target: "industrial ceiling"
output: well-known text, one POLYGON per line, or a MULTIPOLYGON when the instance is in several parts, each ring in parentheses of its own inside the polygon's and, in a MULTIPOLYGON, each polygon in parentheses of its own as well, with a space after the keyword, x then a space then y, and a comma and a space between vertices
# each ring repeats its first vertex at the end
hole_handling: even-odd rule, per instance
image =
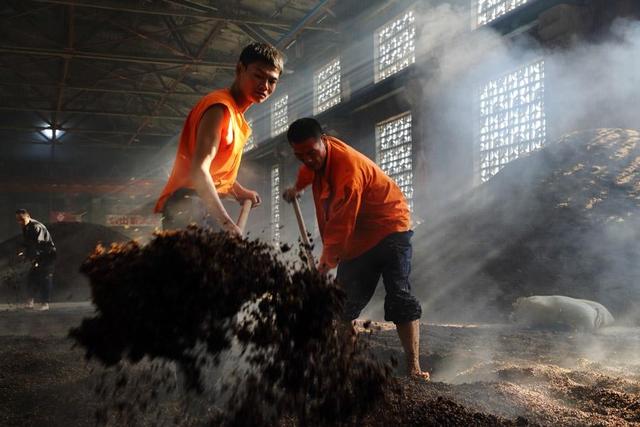
POLYGON ((232 81, 237 57, 243 46, 254 40, 270 42, 287 53, 287 73, 295 69, 296 63, 305 60, 299 55, 291 55, 287 48, 300 38, 320 40, 325 48, 340 43, 337 9, 349 10, 353 1, 345 2, 306 0, 105 0, 4 0, 0 7, 0 131, 1 175, 4 180, 25 175, 64 176, 72 180, 103 173, 118 175, 118 169, 126 169, 123 158, 135 158, 140 151, 159 150, 177 135, 188 112, 198 98, 213 89, 226 86, 232 81))

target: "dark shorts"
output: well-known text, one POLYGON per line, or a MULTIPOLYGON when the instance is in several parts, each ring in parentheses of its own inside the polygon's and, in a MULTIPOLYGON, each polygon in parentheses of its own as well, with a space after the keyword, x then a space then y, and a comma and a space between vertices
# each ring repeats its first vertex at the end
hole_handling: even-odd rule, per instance
POLYGON ((374 294, 376 287, 382 275, 386 293, 384 306, 385 314, 385 320, 397 323, 404 323, 419 319, 422 313, 420 303, 411 293, 410 279, 412 248, 410 241, 413 231, 391 233, 387 236, 373 248, 356 258, 346 261, 340 262, 338 266, 337 279, 342 285, 346 293, 346 300, 344 316, 345 320, 355 320, 374 294))
POLYGON ((208 210, 204 202, 197 193, 192 189, 182 188, 175 191, 167 200, 164 206, 162 224, 164 230, 185 228, 192 223, 202 227, 210 228, 216 231, 220 229, 217 223, 208 210))

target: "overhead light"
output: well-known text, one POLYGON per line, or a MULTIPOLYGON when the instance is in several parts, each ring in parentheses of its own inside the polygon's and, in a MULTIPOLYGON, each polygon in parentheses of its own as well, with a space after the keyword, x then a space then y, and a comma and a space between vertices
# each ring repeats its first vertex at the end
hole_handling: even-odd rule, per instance
POLYGON ((289 48, 295 44, 297 40, 295 39, 294 39, 288 43, 285 47, 285 50, 289 49, 289 48))
POLYGON ((56 134, 56 130, 51 128, 47 128, 42 130, 42 134, 49 140, 54 139, 54 138, 56 134))

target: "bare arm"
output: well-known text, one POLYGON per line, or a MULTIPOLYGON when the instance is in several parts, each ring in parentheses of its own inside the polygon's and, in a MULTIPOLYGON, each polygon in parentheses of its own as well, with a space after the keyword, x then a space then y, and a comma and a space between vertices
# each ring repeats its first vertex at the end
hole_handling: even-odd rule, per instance
POLYGON ((243 201, 248 199, 252 201, 252 207, 255 207, 261 204, 261 199, 259 195, 256 191, 251 190, 244 187, 237 181, 235 181, 232 188, 232 193, 237 200, 242 204, 243 201))
POLYGON ((215 219, 223 229, 233 234, 243 234, 228 214, 222 203, 210 174, 210 167, 219 149, 221 132, 228 112, 224 106, 216 104, 207 110, 203 115, 199 123, 196 136, 196 146, 191 166, 191 178, 196 190, 215 219))

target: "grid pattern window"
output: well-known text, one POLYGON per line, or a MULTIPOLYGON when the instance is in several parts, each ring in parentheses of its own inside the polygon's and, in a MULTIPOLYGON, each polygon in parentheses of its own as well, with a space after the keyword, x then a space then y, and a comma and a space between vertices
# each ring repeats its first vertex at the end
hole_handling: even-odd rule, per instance
POLYGON ((271 109, 271 132, 272 136, 276 136, 286 131, 288 127, 288 95, 284 95, 273 102, 271 109))
POLYGON ((253 122, 252 120, 248 120, 247 122, 250 128, 252 128, 252 132, 250 136, 246 142, 243 151, 245 153, 249 151, 250 151, 256 147, 256 146, 253 129, 253 122))
POLYGON ((340 58, 336 58, 316 72, 314 76, 314 114, 318 114, 336 105, 341 102, 341 69, 340 58))
POLYGON ((376 83, 407 67, 415 62, 415 16, 413 11, 409 10, 399 17, 393 20, 377 30, 374 37, 375 47, 375 81, 376 83))
POLYGON ((394 179, 403 192, 412 211, 413 209, 413 191, 412 138, 412 117, 410 113, 406 113, 401 116, 376 124, 376 159, 378 164, 385 173, 394 179))
POLYGON ((528 0, 474 0, 477 5, 476 9, 477 13, 477 18, 476 22, 478 27, 486 24, 506 14, 530 1, 528 0))
POLYGON ((544 145, 546 137, 546 123, 544 107, 544 61, 540 60, 487 83, 481 88, 479 98, 479 146, 480 180, 485 183, 509 162, 544 145))
POLYGON ((278 164, 271 167, 271 227, 272 239, 275 243, 279 243, 280 239, 280 170, 278 164))

